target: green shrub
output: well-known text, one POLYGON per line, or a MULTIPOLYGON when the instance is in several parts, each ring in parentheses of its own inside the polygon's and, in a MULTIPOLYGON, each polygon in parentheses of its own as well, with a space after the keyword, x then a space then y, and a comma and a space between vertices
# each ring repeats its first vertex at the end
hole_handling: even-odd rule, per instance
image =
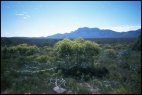
POLYGON ((39 52, 39 48, 36 46, 35 45, 33 46, 26 44, 20 44, 12 48, 15 48, 18 52, 19 54, 24 56, 25 55, 32 55, 39 52))
POLYGON ((116 56, 116 53, 114 49, 107 49, 104 51, 106 56, 113 58, 117 57, 116 56))
POLYGON ((133 50, 137 50, 141 51, 141 33, 139 36, 133 44, 132 47, 133 50))
POLYGON ((64 74, 68 76, 69 75, 81 77, 81 75, 82 73, 91 75, 102 76, 108 72, 106 68, 94 68, 93 64, 94 62, 94 56, 97 56, 100 52, 101 49, 98 44, 90 41, 86 41, 82 39, 72 40, 74 41, 72 41, 68 39, 64 39, 64 40, 57 42, 55 46, 55 50, 57 57, 58 57, 63 60, 65 60, 64 62, 66 63, 59 64, 61 65, 57 68, 60 69, 61 69, 64 74))
POLYGON ((118 88, 113 89, 113 92, 112 90, 113 94, 128 94, 127 89, 123 87, 120 87, 118 88))
POLYGON ((86 41, 82 39, 80 41, 79 39, 72 41, 68 39, 64 39, 64 40, 57 42, 55 46, 55 49, 54 49, 58 57, 59 57, 65 60, 69 60, 65 62, 67 62, 73 59, 76 59, 74 60, 75 62, 73 63, 78 63, 78 64, 82 63, 82 61, 88 62, 89 60, 93 58, 93 56, 95 56, 99 54, 100 50, 100 49, 99 45, 95 43, 90 41, 86 41))
POLYGON ((40 55, 36 57, 36 60, 40 62, 47 62, 48 58, 48 56, 46 55, 40 55))

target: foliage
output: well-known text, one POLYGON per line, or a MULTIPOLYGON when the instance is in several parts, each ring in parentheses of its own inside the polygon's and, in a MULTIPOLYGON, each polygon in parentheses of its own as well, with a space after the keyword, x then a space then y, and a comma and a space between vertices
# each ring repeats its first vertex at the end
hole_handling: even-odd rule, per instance
POLYGON ((38 47, 34 46, 31 46, 27 44, 19 44, 21 45, 16 45, 18 46, 12 48, 15 48, 17 50, 20 55, 31 55, 37 53, 39 51, 38 47))
POLYGON ((141 33, 133 45, 132 49, 135 50, 139 50, 140 52, 141 48, 141 33))
POLYGON ((114 49, 107 49, 104 51, 106 56, 113 58, 117 57, 116 56, 116 53, 114 49))
MULTIPOLYGON (((62 69, 63 73, 65 73, 65 75, 70 75, 79 76, 81 73, 94 75, 94 74, 97 75, 95 72, 99 72, 100 71, 100 73, 104 71, 102 70, 95 69, 91 67, 95 67, 93 65, 94 60, 94 56, 96 56, 100 53, 100 49, 101 49, 98 44, 95 43, 90 41, 86 41, 83 39, 77 39, 72 41, 68 39, 63 39, 65 40, 60 41, 57 43, 56 43, 55 47, 55 51, 57 54, 57 55, 60 59, 64 59, 65 61, 65 63, 61 65, 60 65, 59 69, 62 69), (71 64, 72 66, 69 65, 71 64)), ((105 70, 104 67, 103 69, 105 70)))
POLYGON ((124 94, 128 93, 126 89, 127 88, 121 87, 113 89, 113 94, 124 94))
MULTIPOLYGON (((47 94, 54 94, 53 89, 55 85, 50 83, 50 79, 59 78, 64 78, 66 82, 65 85, 60 85, 67 90, 65 93, 78 94, 98 94, 96 93, 105 94, 141 94, 141 50, 135 49, 131 49, 132 45, 138 47, 141 45, 132 44, 135 39, 93 39, 85 40, 81 38, 77 39, 64 39, 60 41, 58 40, 50 39, 18 38, 2 38, 1 53, 1 93, 16 94, 25 94, 23 93, 40 94, 44 93, 47 94), (91 92, 94 90, 96 92, 91 92)), ((137 40, 136 42, 138 43, 141 42, 137 40)))

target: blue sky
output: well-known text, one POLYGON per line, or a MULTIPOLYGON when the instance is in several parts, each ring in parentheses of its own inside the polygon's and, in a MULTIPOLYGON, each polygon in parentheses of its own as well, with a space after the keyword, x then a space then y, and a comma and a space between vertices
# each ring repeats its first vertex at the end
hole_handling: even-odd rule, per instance
POLYGON ((47 36, 58 33, 65 33, 70 32, 76 30, 81 27, 86 27, 95 28, 95 27, 103 29, 111 29, 120 32, 124 31, 135 30, 141 28, 141 1, 88 1, 2 1, 1 4, 1 36, 4 37, 36 37, 47 36))

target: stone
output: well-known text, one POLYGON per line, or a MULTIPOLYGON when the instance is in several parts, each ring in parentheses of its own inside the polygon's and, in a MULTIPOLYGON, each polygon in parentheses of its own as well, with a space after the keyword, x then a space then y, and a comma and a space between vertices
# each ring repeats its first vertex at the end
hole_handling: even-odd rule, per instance
POLYGON ((52 89, 55 91, 55 92, 60 94, 65 92, 67 90, 65 89, 57 86, 52 89))
POLYGON ((74 93, 70 90, 66 92, 68 93, 66 94, 72 94, 74 93))

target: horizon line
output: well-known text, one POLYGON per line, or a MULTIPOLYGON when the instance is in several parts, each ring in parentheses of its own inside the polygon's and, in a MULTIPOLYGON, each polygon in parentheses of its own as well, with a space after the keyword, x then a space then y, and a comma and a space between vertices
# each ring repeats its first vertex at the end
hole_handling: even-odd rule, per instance
MULTIPOLYGON (((76 30, 68 32, 62 33, 56 33, 51 35, 45 36, 0 36, 3 37, 20 37, 31 38, 29 37, 40 38, 38 37, 46 38, 46 37, 58 34, 62 34, 71 33, 81 28, 77 28, 76 30)), ((112 29, 103 28, 93 27, 94 28, 102 30, 109 30, 120 33, 133 31, 140 30, 141 30, 141 28, 137 29, 127 30, 129 31, 123 31, 119 32, 112 29)), ((87 27, 80 27, 83 28, 88 28, 92 29, 93 28, 87 27)))

